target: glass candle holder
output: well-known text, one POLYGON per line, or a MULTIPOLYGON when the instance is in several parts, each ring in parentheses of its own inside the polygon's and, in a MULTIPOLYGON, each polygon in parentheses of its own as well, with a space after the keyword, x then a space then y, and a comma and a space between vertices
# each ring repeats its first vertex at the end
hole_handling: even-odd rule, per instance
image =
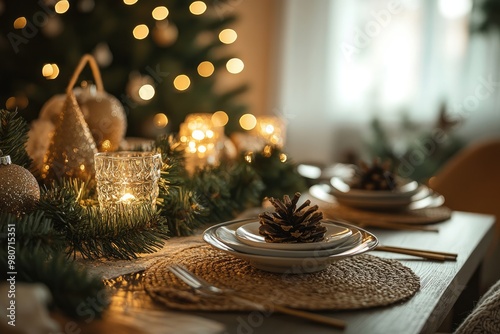
POLYGON ((220 160, 219 156, 224 135, 224 127, 214 125, 212 121, 212 114, 206 113, 195 113, 187 116, 185 120, 180 126, 179 134, 181 143, 185 144, 186 169, 191 173, 198 167, 203 167, 206 165, 217 165, 220 160))
POLYGON ((98 198, 101 210, 115 210, 120 207, 127 206, 134 206, 151 205, 152 209, 156 209, 156 199, 159 193, 158 184, 162 164, 161 155, 148 152, 144 152, 123 151, 121 152, 104 152, 95 154, 95 164, 98 198))

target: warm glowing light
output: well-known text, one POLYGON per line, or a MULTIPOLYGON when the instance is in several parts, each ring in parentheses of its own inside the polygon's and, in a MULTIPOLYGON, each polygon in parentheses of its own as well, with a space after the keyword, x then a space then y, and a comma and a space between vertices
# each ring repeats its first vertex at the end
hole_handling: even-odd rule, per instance
POLYGON ((55 12, 59 14, 63 14, 63 13, 67 12, 70 6, 69 1, 65 0, 61 0, 57 2, 54 7, 55 12))
POLYGON ((107 139, 103 141, 101 146, 104 151, 107 151, 111 149, 112 145, 111 146, 111 141, 107 139))
POLYGON ((287 155, 285 153, 281 153, 279 157, 281 162, 284 163, 287 161, 287 155))
POLYGON ((164 20, 169 14, 167 7, 163 6, 159 6, 155 8, 154 8, 152 12, 152 17, 156 20, 164 20))
POLYGON ((27 19, 24 17, 19 17, 14 21, 13 26, 16 29, 22 29, 26 26, 27 22, 27 19))
POLYGON ((210 139, 214 137, 214 135, 215 135, 213 131, 209 129, 209 130, 206 131, 206 137, 210 139))
POLYGON ((167 126, 168 122, 169 121, 167 116, 163 113, 159 113, 155 115, 153 120, 155 127, 159 128, 163 128, 167 126))
POLYGON ((186 75, 182 74, 180 75, 179 75, 175 78, 173 83, 175 88, 181 91, 188 89, 191 83, 189 77, 186 75))
POLYGON ((123 0, 124 4, 128 5, 132 5, 136 3, 137 3, 138 0, 123 0))
POLYGON ((129 193, 125 193, 120 199, 119 202, 128 203, 129 203, 137 198, 133 195, 129 193))
POLYGON ((213 114, 211 119, 213 124, 216 126, 225 126, 228 122, 229 118, 227 114, 223 111, 218 111, 213 114))
POLYGON ((200 141, 204 139, 205 137, 205 133, 201 130, 194 130, 192 133, 192 137, 196 140, 200 140, 200 141))
POLYGON ((213 64, 211 62, 207 61, 202 61, 198 66, 197 71, 198 69, 198 74, 203 77, 207 77, 211 76, 214 72, 215 69, 213 64))
POLYGON ((244 68, 244 64, 242 60, 238 58, 232 58, 226 63, 226 67, 229 73, 236 74, 241 72, 244 68))
POLYGON ((274 131, 274 126, 270 124, 268 124, 267 126, 266 124, 264 131, 269 134, 272 134, 274 131))
POLYGON ((219 34, 219 39, 222 43, 226 44, 230 44, 236 41, 237 37, 237 33, 232 29, 223 29, 219 34))
POLYGON ((144 24, 139 24, 141 25, 137 25, 133 30, 133 35, 135 39, 141 40, 147 37, 149 33, 149 28, 144 24))
POLYGON ((245 161, 249 162, 247 163, 252 163, 253 159, 253 152, 247 152, 244 157, 245 161))
POLYGON ((251 130, 256 127, 257 121, 257 120, 255 116, 251 114, 245 114, 240 117, 239 122, 240 126, 245 130, 251 130))
POLYGON ((207 151, 207 147, 203 145, 199 145, 201 146, 198 146, 198 152, 203 153, 205 153, 207 151))
POLYGON ((150 84, 145 84, 141 86, 138 92, 140 98, 147 101, 153 98, 155 94, 155 90, 153 86, 150 84))
POLYGON ((189 7, 190 12, 195 15, 199 15, 203 14, 206 10, 207 8, 206 4, 202 1, 194 1, 189 7))
POLYGON ((81 171, 85 171, 85 165, 83 164, 82 163, 79 167, 81 171))
POLYGON ((56 79, 59 74, 59 67, 55 64, 45 64, 42 69, 42 75, 47 79, 56 79))

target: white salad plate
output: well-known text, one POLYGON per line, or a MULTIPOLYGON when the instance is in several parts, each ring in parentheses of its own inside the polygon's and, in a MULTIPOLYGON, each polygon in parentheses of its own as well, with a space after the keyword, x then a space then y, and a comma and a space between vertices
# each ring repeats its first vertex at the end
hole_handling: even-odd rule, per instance
MULTIPOLYGON (((252 254, 268 256, 287 257, 322 257, 342 253, 358 245, 361 241, 362 236, 357 228, 347 229, 351 232, 348 237, 340 239, 342 242, 338 243, 330 248, 323 249, 319 246, 316 248, 311 248, 307 250, 289 250, 275 249, 263 247, 258 243, 257 246, 249 245, 241 242, 237 237, 235 232, 240 228, 253 223, 239 222, 218 228, 215 232, 215 237, 221 242, 237 251, 252 254)), ((323 223, 325 226, 334 225, 331 223, 323 223)), ((321 244, 319 242, 311 244, 321 244)))
POLYGON ((310 273, 324 270, 327 266, 336 261, 349 257, 355 256, 369 251, 373 249, 377 246, 378 242, 377 238, 369 232, 363 229, 341 222, 335 222, 336 225, 359 231, 361 240, 357 245, 353 245, 343 252, 326 256, 315 255, 315 251, 311 251, 311 257, 288 257, 264 255, 251 254, 239 251, 221 241, 217 235, 218 229, 230 226, 234 226, 230 229, 234 230, 235 223, 243 224, 255 222, 254 218, 235 221, 231 221, 215 225, 204 231, 203 238, 208 244, 235 257, 248 261, 251 265, 258 269, 270 272, 279 273, 288 273, 292 274, 299 273, 310 273))
POLYGON ((380 190, 374 191, 358 189, 352 189, 346 181, 339 177, 334 177, 330 180, 333 195, 340 198, 354 198, 358 199, 362 198, 371 199, 409 199, 420 191, 422 187, 415 181, 403 178, 397 178, 396 180, 398 187, 393 190, 380 190))
POLYGON ((236 228, 234 235, 241 243, 251 246, 270 249, 281 250, 313 250, 330 248, 338 245, 344 242, 346 238, 352 235, 351 229, 334 224, 334 221, 324 219, 322 222, 327 229, 324 240, 320 242, 310 243, 272 243, 266 242, 264 236, 259 234, 259 228, 260 224, 258 220, 252 222, 248 222, 244 224, 239 224, 236 228))

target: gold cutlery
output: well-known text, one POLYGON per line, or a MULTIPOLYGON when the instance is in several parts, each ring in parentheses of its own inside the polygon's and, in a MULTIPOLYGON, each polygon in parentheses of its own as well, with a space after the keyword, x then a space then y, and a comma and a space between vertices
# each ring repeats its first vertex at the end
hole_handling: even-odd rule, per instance
POLYGON ((416 256, 432 260, 441 261, 456 261, 458 255, 454 253, 441 252, 425 250, 407 248, 391 246, 386 246, 380 245, 375 248, 376 251, 380 251, 396 253, 408 255, 416 256))
MULTIPOLYGON (((254 296, 250 297, 229 289, 222 289, 213 285, 194 274, 181 265, 171 265, 168 268, 175 276, 184 282, 200 294, 207 296, 225 296, 231 298, 233 301, 248 305, 258 310, 266 309, 266 304, 269 304, 262 297, 260 301, 254 296)), ((331 326, 339 329, 343 329, 346 327, 346 323, 341 320, 313 313, 290 308, 273 303, 271 308, 275 311, 286 314, 331 326)))

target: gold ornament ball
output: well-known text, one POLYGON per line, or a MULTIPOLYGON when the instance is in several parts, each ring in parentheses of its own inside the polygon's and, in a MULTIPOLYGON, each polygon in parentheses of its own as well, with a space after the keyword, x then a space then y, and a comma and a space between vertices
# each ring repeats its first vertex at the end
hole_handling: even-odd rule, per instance
POLYGON ((5 212, 17 215, 22 215, 28 213, 33 210, 37 202, 40 198, 40 191, 39 186, 34 176, 26 169, 18 165, 12 164, 4 165, 0 163, 0 212, 5 212))

